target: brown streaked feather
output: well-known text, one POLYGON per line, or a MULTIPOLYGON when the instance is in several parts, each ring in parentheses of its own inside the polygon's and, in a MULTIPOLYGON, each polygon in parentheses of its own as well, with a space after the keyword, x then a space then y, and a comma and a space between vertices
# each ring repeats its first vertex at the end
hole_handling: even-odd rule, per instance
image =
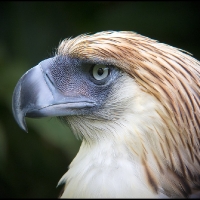
POLYGON ((168 169, 168 175, 171 175, 168 177, 172 179, 171 180, 170 182, 172 183, 174 190, 175 190, 179 191, 176 193, 180 193, 183 197, 187 197, 192 193, 191 188, 187 181, 185 181, 183 177, 178 174, 173 170, 172 171, 169 167, 168 169))
POLYGON ((158 166, 158 168, 161 174, 164 174, 164 170, 162 164, 161 165, 162 160, 159 160, 159 159, 155 152, 153 150, 153 155, 156 162, 158 166))
POLYGON ((146 163, 145 159, 142 159, 142 163, 144 167, 145 177, 146 175, 147 182, 154 192, 157 193, 158 189, 158 182, 155 176, 149 168, 148 164, 146 163))

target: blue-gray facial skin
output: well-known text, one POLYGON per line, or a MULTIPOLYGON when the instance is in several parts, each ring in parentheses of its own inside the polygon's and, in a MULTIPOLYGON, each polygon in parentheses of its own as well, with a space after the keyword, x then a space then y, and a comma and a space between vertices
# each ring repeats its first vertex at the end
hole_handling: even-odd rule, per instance
POLYGON ((56 116, 61 117, 71 115, 85 115, 97 113, 98 109, 102 107, 111 90, 112 86, 120 76, 120 70, 112 65, 104 63, 95 64, 86 62, 83 60, 72 58, 65 56, 55 56, 55 57, 44 60, 24 74, 18 82, 13 95, 13 113, 16 120, 22 129, 27 130, 27 129, 24 117, 29 117, 33 118, 37 117, 56 116))

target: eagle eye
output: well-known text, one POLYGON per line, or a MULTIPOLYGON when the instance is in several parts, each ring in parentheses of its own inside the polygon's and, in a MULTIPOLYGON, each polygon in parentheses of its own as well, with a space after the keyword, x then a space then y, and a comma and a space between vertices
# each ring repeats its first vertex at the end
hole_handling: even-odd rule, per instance
POLYGON ((106 78, 109 74, 110 70, 107 66, 99 64, 98 65, 94 65, 92 69, 92 75, 94 79, 98 80, 102 80, 106 78))

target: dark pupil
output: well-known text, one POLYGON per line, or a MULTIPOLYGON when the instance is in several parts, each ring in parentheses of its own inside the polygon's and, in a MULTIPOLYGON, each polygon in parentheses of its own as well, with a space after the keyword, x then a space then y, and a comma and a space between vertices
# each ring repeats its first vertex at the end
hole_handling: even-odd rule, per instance
POLYGON ((97 72, 100 77, 104 72, 103 68, 99 68, 97 72))

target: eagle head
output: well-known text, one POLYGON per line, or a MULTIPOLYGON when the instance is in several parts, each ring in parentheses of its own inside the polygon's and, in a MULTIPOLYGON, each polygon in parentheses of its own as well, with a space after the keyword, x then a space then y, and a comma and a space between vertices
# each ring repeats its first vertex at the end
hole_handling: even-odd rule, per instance
POLYGON ((82 143, 79 152, 70 165, 68 171, 61 179, 59 183, 66 183, 62 197, 144 197, 189 197, 200 189, 200 147, 200 62, 182 50, 156 41, 133 32, 123 31, 104 31, 92 35, 84 34, 77 37, 63 40, 57 50, 54 57, 44 60, 24 74, 17 83, 13 96, 13 114, 17 122, 22 129, 27 131, 25 117, 34 117, 56 116, 69 125, 76 136, 82 139, 82 143))

